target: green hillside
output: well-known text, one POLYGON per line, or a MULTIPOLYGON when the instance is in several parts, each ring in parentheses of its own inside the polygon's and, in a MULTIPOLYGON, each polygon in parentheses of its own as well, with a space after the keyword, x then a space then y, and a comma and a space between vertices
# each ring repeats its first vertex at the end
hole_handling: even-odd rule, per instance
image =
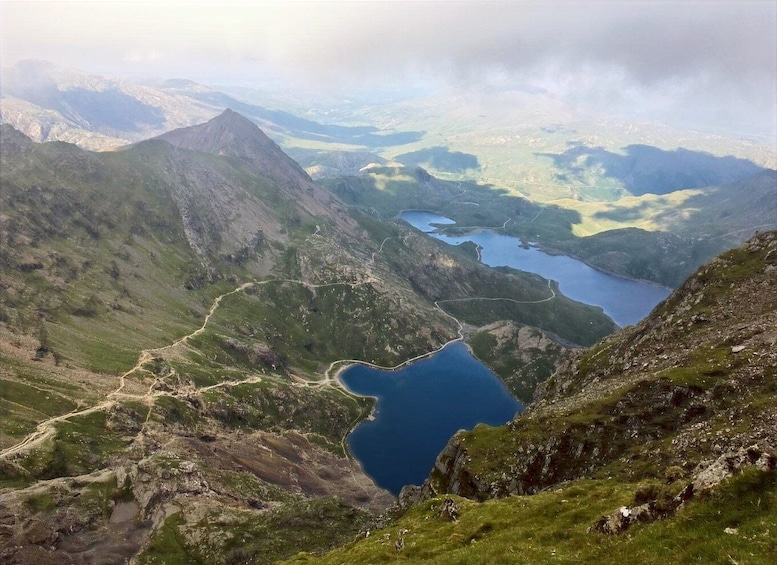
POLYGON ((618 332, 578 355, 543 385, 535 403, 508 425, 496 428, 482 426, 456 435, 442 453, 425 485, 403 490, 395 519, 368 532, 323 557, 299 554, 288 563, 369 563, 398 561, 412 563, 600 563, 619 553, 649 563, 741 562, 770 563, 775 555, 777 455, 773 408, 777 399, 773 329, 777 312, 777 232, 766 232, 703 267, 642 323, 618 332))
MULTIPOLYGON (((392 502, 347 454, 345 437, 371 411, 372 400, 353 396, 336 380, 336 371, 354 359, 389 367, 430 352, 478 326, 503 321, 532 328, 537 336, 558 335, 575 344, 590 344, 615 328, 600 311, 563 298, 541 277, 489 270, 464 251, 450 249, 400 223, 380 220, 353 209, 315 183, 251 122, 230 111, 209 122, 115 152, 92 153, 63 142, 36 144, 9 126, 3 126, 0 175, 3 222, 0 234, 3 295, 0 310, 3 379, 0 383, 0 495, 3 518, 21 516, 0 533, 3 560, 30 562, 79 558, 85 551, 142 562, 224 562, 250 558, 259 563, 287 557, 300 550, 321 551, 344 541, 392 502), (284 535, 290 523, 301 529, 299 537, 284 535), (475 306, 489 297, 489 309, 475 306)), ((512 389, 526 399, 558 360, 559 346, 530 352, 548 367, 512 389)), ((478 349, 488 362, 489 346, 478 349)))

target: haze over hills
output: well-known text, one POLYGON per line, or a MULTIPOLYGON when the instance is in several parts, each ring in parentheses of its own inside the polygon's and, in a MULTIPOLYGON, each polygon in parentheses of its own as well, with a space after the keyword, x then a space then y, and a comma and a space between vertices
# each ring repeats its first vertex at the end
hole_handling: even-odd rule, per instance
POLYGON ((402 144, 420 138, 420 132, 380 131, 377 127, 360 125, 355 126, 321 123, 292 114, 281 109, 272 109, 239 100, 231 96, 188 80, 151 81, 138 83, 86 73, 75 69, 62 69, 46 61, 24 60, 3 71, 0 108, 3 122, 10 124, 37 141, 64 140, 94 150, 108 149, 150 137, 175 128, 197 124, 230 108, 252 119, 279 141, 289 139, 302 144, 329 144, 347 146, 370 147, 402 144))
MULTIPOLYGON (((539 215, 544 225, 519 227, 519 214, 509 226, 511 233, 564 253, 573 254, 605 270, 674 286, 714 254, 744 241, 756 229, 773 229, 777 215, 777 187, 768 171, 777 167, 773 144, 712 133, 695 132, 613 116, 586 114, 538 89, 480 89, 458 92, 442 90, 393 102, 374 103, 366 99, 313 104, 309 118, 245 101, 187 80, 159 81, 142 85, 57 68, 41 61, 23 61, 5 72, 1 105, 3 119, 39 140, 63 139, 91 147, 104 148, 158 134, 165 130, 202 121, 230 107, 259 124, 314 175, 330 186, 365 182, 348 177, 380 178, 382 170, 368 167, 393 163, 420 166, 436 177, 458 183, 472 181, 492 190, 494 203, 505 195, 562 211, 559 215, 539 215), (99 117, 121 114, 120 124, 99 117), (726 209, 715 203, 729 201, 737 204, 726 209)), ((511 219, 497 205, 498 213, 464 225, 498 226, 511 219)), ((282 105, 282 99, 254 90, 254 99, 282 105)), ((399 201, 378 211, 385 216, 408 205, 399 201)), ((288 101, 288 108, 300 109, 299 102, 288 101)))

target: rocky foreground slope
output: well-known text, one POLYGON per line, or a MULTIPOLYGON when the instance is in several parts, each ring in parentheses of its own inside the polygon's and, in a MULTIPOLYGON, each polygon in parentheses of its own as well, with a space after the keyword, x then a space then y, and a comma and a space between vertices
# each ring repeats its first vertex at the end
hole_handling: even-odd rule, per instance
POLYGON ((640 324, 617 333, 584 352, 540 387, 534 405, 506 428, 461 434, 448 445, 426 487, 429 492, 458 494, 479 499, 533 493, 563 481, 586 477, 613 476, 631 481, 658 475, 673 467, 687 476, 723 455, 756 444, 766 451, 777 446, 777 410, 775 403, 777 373, 777 234, 768 231, 753 238, 745 247, 724 254, 702 268, 640 324))
MULTIPOLYGON (((777 496, 774 489, 777 453, 777 232, 758 233, 745 246, 725 253, 700 269, 639 325, 624 329, 579 353, 541 387, 533 404, 510 424, 497 428, 481 426, 452 438, 423 487, 407 487, 399 498, 405 514, 389 527, 326 556, 322 563, 366 563, 396 560, 430 563, 469 562, 489 563, 602 562, 623 551, 637 562, 662 563, 707 562, 774 563, 777 526, 777 496)), ((300 555, 293 562, 310 562, 312 558, 300 555)))

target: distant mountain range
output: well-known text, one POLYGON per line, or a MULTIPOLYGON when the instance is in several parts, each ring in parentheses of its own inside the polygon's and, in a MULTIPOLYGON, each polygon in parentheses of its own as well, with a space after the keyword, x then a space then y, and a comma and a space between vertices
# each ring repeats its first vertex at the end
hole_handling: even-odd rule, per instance
POLYGON ((151 137, 173 129, 201 123, 230 108, 251 119, 279 141, 287 138, 311 142, 377 147, 406 143, 419 140, 420 132, 385 132, 373 126, 352 126, 320 123, 282 111, 248 103, 188 80, 168 80, 144 84, 89 74, 73 69, 64 69, 45 61, 26 60, 2 71, 0 114, 1 121, 12 125, 36 141, 63 140, 91 150, 104 150, 151 137))

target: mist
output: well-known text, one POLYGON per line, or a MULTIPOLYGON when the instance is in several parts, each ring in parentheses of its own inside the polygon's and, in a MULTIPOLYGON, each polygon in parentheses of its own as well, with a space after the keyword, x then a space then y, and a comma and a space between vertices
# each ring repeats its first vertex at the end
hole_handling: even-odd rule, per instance
POLYGON ((777 126, 777 1, 627 2, 428 2, 420 2, 148 3, 2 2, 2 60, 4 67, 24 58, 40 58, 92 72, 129 76, 185 77, 209 84, 263 85, 271 77, 293 89, 310 88, 345 91, 377 84, 428 83, 454 85, 458 88, 530 86, 574 102, 651 119, 691 122, 745 131, 774 132, 777 126))

